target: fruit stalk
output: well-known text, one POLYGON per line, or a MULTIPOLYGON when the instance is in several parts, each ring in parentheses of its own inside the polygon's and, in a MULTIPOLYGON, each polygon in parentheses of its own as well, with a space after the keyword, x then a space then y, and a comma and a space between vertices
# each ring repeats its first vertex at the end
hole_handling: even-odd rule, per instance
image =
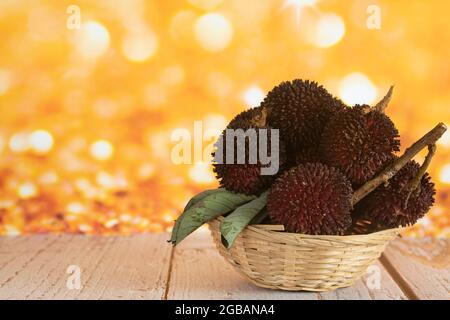
POLYGON ((416 176, 414 178, 409 184, 409 188, 410 190, 408 195, 406 198, 404 206, 407 208, 410 197, 414 191, 417 194, 419 194, 421 189, 420 187, 420 183, 423 176, 426 172, 436 151, 436 145, 434 144, 430 144, 432 145, 428 145, 428 153, 416 176))
POLYGON ((375 189, 382 184, 387 182, 404 166, 425 147, 430 145, 434 145, 439 138, 444 134, 447 129, 446 125, 443 123, 438 123, 435 128, 434 128, 413 144, 409 148, 405 150, 404 154, 397 159, 390 165, 387 167, 379 174, 367 182, 361 187, 353 193, 352 200, 352 205, 354 205, 375 189))
POLYGON ((375 105, 374 108, 376 110, 383 113, 384 111, 388 105, 392 97, 394 86, 392 85, 387 93, 384 98, 375 105))

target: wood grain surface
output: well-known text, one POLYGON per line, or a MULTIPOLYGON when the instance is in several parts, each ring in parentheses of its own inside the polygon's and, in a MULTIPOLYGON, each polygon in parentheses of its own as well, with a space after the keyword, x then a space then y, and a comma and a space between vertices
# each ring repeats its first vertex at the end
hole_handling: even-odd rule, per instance
POLYGON ((307 299, 317 300, 340 299, 450 299, 450 239, 400 239, 392 242, 378 262, 368 270, 367 275, 350 287, 322 293, 302 292, 288 292, 259 288, 248 281, 219 255, 213 244, 208 230, 200 229, 175 248, 166 242, 169 234, 147 234, 124 237, 83 236, 79 235, 37 235, 0 238, 0 299, 248 299, 255 300, 278 299, 300 300, 307 299), (70 266, 79 268, 81 289, 71 288, 68 284, 70 266))

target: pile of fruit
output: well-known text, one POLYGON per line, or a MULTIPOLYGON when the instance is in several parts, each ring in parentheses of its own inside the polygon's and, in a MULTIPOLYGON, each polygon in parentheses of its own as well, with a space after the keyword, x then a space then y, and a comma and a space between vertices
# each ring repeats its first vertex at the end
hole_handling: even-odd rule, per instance
MULTIPOLYGON (((221 215, 225 216, 221 223, 221 230, 224 244, 229 247, 240 232, 250 223, 282 224, 288 232, 316 235, 342 235, 358 233, 356 226, 360 220, 372 226, 370 231, 412 225, 428 211, 434 202, 435 188, 426 170, 435 151, 435 143, 445 129, 442 125, 438 134, 424 137, 422 144, 429 147, 429 154, 421 166, 411 158, 416 154, 406 153, 400 157, 396 155, 400 148, 399 134, 394 124, 384 112, 392 95, 392 88, 376 106, 362 105, 348 106, 315 82, 300 80, 281 83, 270 91, 259 107, 242 112, 229 123, 226 129, 254 129, 279 130, 279 169, 276 175, 261 175, 261 168, 265 166, 259 158, 256 162, 249 163, 247 153, 244 163, 214 163, 214 170, 222 188, 203 192, 193 198, 177 221, 173 230, 171 242, 176 244, 200 225, 221 215)), ((226 154, 225 145, 217 144, 222 154, 226 154)), ((225 140, 225 129, 220 139, 225 140)))

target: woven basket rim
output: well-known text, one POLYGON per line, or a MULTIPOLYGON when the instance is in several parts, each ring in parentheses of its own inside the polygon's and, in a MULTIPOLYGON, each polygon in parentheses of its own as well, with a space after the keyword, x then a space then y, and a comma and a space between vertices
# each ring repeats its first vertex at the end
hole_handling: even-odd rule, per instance
MULTIPOLYGON (((343 240, 347 239, 349 240, 357 238, 360 239, 367 238, 371 238, 375 236, 380 236, 395 233, 400 233, 401 230, 405 229, 405 227, 392 228, 366 234, 344 235, 312 235, 299 233, 295 233, 284 231, 284 225, 264 224, 255 224, 246 226, 244 230, 250 229, 255 229, 261 232, 264 232, 275 236, 278 235, 291 236, 314 239, 330 240, 334 240, 338 239, 343 240)), ((223 216, 219 216, 211 221, 218 220, 220 223, 224 218, 223 216)))

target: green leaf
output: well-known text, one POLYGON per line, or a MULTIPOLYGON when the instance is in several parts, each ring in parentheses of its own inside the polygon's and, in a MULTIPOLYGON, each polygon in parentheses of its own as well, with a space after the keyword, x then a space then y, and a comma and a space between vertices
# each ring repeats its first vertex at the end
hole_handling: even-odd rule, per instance
POLYGON ((249 224, 250 225, 261 224, 268 215, 268 212, 266 207, 265 207, 253 218, 249 224))
POLYGON ((196 195, 192 198, 189 201, 185 207, 183 211, 183 213, 190 209, 190 208, 203 199, 207 196, 215 193, 222 192, 226 189, 220 188, 216 189, 206 190, 196 195))
MULTIPOLYGON (((262 211, 266 204, 267 196, 268 192, 266 191, 258 198, 241 206, 236 209, 223 220, 220 227, 222 236, 222 242, 226 248, 230 248, 234 242, 234 241, 243 229, 262 211)), ((262 214, 266 213, 264 210, 262 214)))
POLYGON ((174 226, 172 232, 171 239, 168 241, 173 243, 175 240, 176 235, 178 232, 178 228, 180 225, 183 218, 184 214, 196 204, 206 197, 206 196, 220 192, 222 192, 226 189, 220 188, 216 189, 206 190, 196 195, 188 201, 182 213, 177 219, 177 221, 174 226))
POLYGON ((170 242, 175 245, 179 243, 187 236, 203 224, 219 216, 234 210, 241 205, 256 198, 255 197, 242 194, 236 194, 223 189, 218 190, 218 191, 205 196, 194 204, 177 219, 174 226, 171 237, 170 242))

